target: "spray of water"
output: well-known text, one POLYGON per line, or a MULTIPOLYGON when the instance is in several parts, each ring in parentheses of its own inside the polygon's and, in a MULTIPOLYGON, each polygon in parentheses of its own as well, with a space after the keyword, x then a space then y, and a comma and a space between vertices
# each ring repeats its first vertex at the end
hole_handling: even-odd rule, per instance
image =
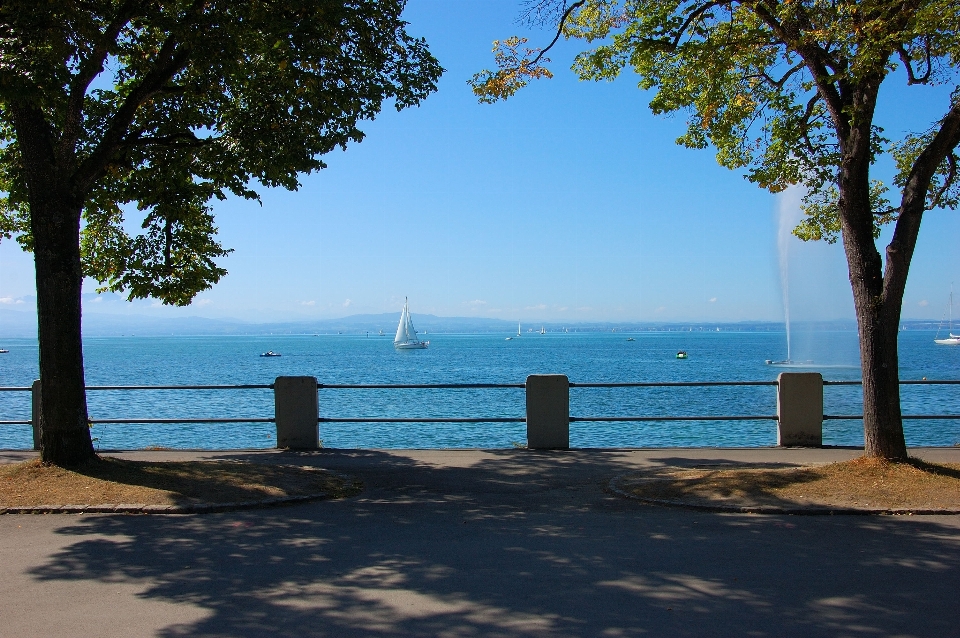
POLYGON ((779 265, 787 344, 787 361, 791 361, 791 332, 790 309, 789 280, 789 248, 792 238, 792 231, 797 225, 802 217, 800 206, 803 190, 799 187, 791 187, 778 196, 778 249, 779 265))

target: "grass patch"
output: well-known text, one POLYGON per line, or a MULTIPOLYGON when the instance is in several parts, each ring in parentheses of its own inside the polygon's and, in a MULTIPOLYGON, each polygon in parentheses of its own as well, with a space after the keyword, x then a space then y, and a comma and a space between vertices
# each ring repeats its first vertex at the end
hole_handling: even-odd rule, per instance
POLYGON ((225 461, 203 462, 150 462, 101 457, 75 468, 66 469, 33 460, 17 464, 0 466, 0 507, 30 507, 48 505, 104 505, 108 504, 183 505, 237 503, 277 498, 323 494, 335 499, 359 493, 359 487, 348 479, 316 468, 225 461))
POLYGON ((620 481, 619 488, 639 498, 685 502, 694 505, 745 507, 766 506, 793 508, 804 506, 883 510, 960 510, 960 464, 934 464, 914 459, 900 463, 862 457, 857 459, 822 466, 789 468, 709 469, 663 468, 629 475, 620 481))

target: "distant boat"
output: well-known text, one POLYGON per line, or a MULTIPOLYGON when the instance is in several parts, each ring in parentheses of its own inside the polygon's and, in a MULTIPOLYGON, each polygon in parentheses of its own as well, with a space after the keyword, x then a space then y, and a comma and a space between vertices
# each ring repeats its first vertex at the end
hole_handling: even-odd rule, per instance
POLYGON ((408 306, 408 299, 405 297, 405 301, 394 342, 395 349, 426 349, 429 345, 429 341, 420 341, 414 328, 408 306))
POLYGON ((681 350, 677 352, 676 358, 679 359, 687 359, 688 357, 686 351, 681 350))
POLYGON ((277 353, 271 350, 258 355, 261 357, 278 357, 283 356, 279 353, 277 353))
POLYGON ((518 328, 517 335, 515 336, 520 337, 521 335, 521 325, 519 320, 518 322, 518 328))
POLYGON ((628 341, 634 341, 636 340, 632 337, 629 337, 625 340, 628 341))
POLYGON ((504 339, 507 341, 512 340, 513 340, 513 337, 508 337, 504 339))
POLYGON ((936 344, 947 345, 960 345, 960 335, 956 335, 952 333, 952 300, 953 296, 952 285, 948 304, 949 322, 948 337, 943 339, 938 339, 943 322, 941 318, 940 326, 938 326, 938 331, 934 340, 936 344))
POLYGON ((9 350, 0 348, 0 354, 10 353, 9 352, 9 350))
POLYGON ((540 332, 541 335, 545 334, 545 330, 542 324, 540 332))

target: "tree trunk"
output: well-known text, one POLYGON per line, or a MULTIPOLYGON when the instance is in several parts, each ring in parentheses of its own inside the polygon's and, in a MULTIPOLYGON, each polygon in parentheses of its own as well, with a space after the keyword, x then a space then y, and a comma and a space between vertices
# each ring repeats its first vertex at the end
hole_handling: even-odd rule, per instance
MULTIPOLYGON (((873 236, 873 214, 869 194, 870 146, 871 128, 862 124, 852 128, 845 140, 839 180, 840 198, 839 206, 843 240, 857 317, 862 374, 865 456, 905 461, 907 455, 900 408, 898 346, 897 342, 903 288, 893 291, 891 299, 885 296, 883 263, 873 236)), ((863 118, 868 124, 871 118, 863 118)))
POLYGON ((866 456, 896 460, 905 460, 907 456, 900 405, 898 338, 900 300, 876 298, 861 286, 854 286, 854 294, 858 323, 863 389, 864 452, 866 456), (895 305, 896 313, 891 312, 895 305))
POLYGON ((40 194, 31 193, 31 225, 33 234, 36 276, 41 393, 41 460, 61 466, 73 466, 95 457, 89 426, 86 403, 81 334, 81 297, 82 275, 79 244, 80 206, 71 202, 63 193, 54 191, 40 194))

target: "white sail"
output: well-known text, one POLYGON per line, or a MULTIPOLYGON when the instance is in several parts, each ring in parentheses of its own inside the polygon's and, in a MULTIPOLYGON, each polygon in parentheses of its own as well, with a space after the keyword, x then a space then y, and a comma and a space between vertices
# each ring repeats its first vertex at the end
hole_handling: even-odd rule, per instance
POLYGON ((409 311, 408 300, 405 299, 405 303, 401 315, 396 335, 394 342, 394 346, 399 349, 425 349, 429 345, 429 341, 421 341, 417 338, 417 334, 412 322, 412 317, 409 311))
POLYGON ((406 329, 407 339, 411 341, 417 341, 417 334, 412 322, 412 317, 407 309, 406 316, 406 329))
POLYGON ((409 312, 408 314, 408 305, 405 302, 402 312, 394 342, 395 343, 404 343, 409 341, 407 330, 409 312))
POLYGON ((953 334, 952 317, 953 293, 953 287, 951 284, 951 288, 948 305, 949 321, 948 337, 944 339, 939 338, 940 331, 942 328, 942 319, 934 340, 936 344, 947 345, 960 345, 960 335, 953 334))

